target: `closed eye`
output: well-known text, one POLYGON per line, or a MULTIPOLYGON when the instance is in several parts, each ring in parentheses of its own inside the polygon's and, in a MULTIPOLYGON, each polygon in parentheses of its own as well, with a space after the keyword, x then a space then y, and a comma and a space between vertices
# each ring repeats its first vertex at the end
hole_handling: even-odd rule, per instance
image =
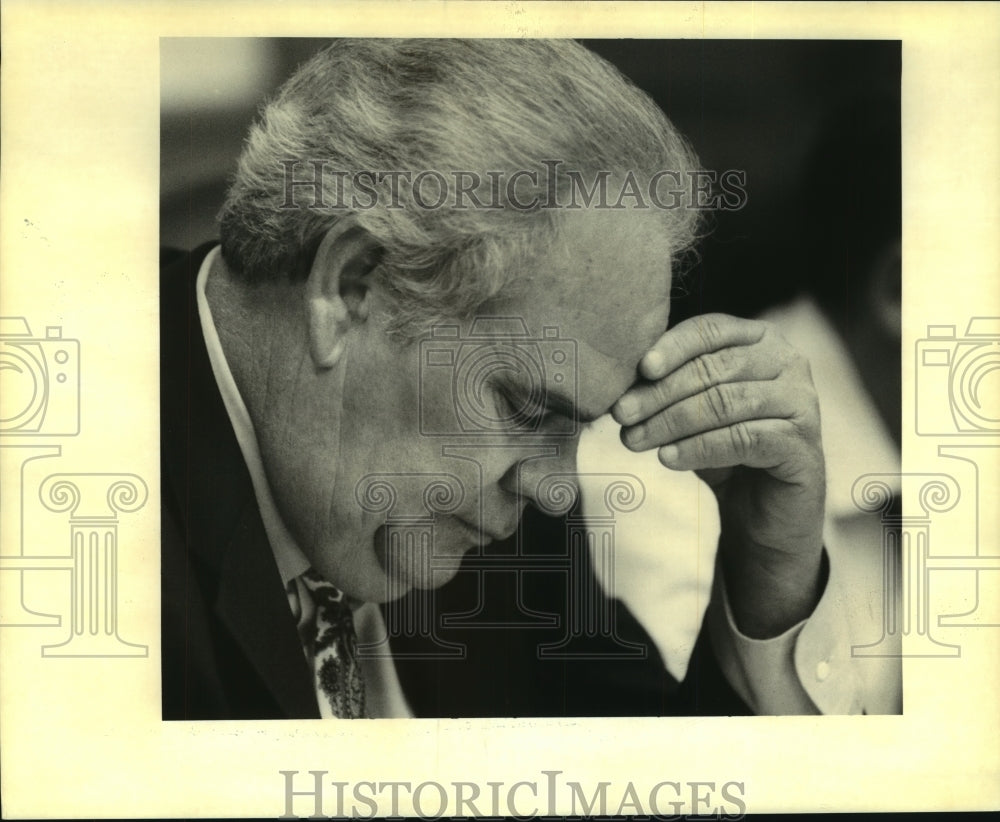
POLYGON ((502 419, 511 421, 517 430, 552 430, 562 434, 588 430, 603 414, 585 412, 576 405, 573 398, 564 395, 552 388, 539 392, 502 377, 492 382, 492 388, 497 400, 502 419))
POLYGON ((537 397, 529 397, 515 396, 512 392, 502 389, 497 392, 503 406, 503 419, 508 419, 515 428, 526 430, 539 430, 553 415, 537 397))

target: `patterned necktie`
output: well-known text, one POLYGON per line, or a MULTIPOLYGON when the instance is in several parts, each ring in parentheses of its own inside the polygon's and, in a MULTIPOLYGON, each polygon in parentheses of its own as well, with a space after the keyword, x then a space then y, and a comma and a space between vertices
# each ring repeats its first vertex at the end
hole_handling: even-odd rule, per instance
MULTIPOLYGON (((321 716, 325 718, 366 718, 365 689, 357 657, 357 641, 352 612, 342 592, 310 568, 298 578, 308 591, 314 605, 312 619, 306 619, 299 627, 307 655, 312 661, 314 680, 321 716)), ((306 603, 301 603, 302 611, 308 615, 306 603)))

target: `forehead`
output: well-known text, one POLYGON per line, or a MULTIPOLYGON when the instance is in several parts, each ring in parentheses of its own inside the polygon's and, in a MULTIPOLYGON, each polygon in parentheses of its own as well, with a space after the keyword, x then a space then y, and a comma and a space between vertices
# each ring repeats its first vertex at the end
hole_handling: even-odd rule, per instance
POLYGON ((532 259, 510 292, 484 306, 480 313, 520 317, 535 338, 542 337, 546 328, 557 328, 560 337, 574 341, 578 355, 580 405, 586 409, 604 411, 634 381, 638 360, 666 328, 671 284, 670 249, 663 226, 663 214, 653 210, 588 210, 561 212, 556 237, 532 259))
POLYGON ((664 311, 668 308, 671 281, 670 248, 661 213, 655 210, 565 209, 558 215, 556 236, 532 256, 512 288, 494 303, 521 310, 531 317, 545 313, 551 318, 560 318, 565 331, 596 332, 594 342, 615 343, 623 330, 629 340, 635 335, 622 327, 622 321, 664 311))

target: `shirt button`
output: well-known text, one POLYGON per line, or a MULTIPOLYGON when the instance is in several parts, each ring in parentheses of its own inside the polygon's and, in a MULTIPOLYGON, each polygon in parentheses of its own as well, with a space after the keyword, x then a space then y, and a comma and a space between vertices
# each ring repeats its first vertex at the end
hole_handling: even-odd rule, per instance
POLYGON ((816 679, 819 681, 823 681, 829 676, 831 669, 829 663, 826 661, 822 661, 817 664, 816 671, 816 679))

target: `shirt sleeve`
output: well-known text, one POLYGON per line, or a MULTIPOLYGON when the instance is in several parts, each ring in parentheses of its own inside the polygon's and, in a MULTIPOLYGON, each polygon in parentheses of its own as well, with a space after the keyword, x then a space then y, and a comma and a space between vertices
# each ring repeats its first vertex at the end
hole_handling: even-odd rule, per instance
POLYGON ((712 599, 706 615, 710 637, 720 666, 733 688, 754 712, 761 715, 899 713, 901 709, 901 663, 897 644, 883 635, 879 657, 864 655, 864 639, 879 636, 881 612, 872 607, 881 585, 881 575, 859 574, 846 557, 828 554, 829 572, 824 592, 810 617, 771 639, 753 639, 741 633, 735 623, 721 571, 716 569, 712 599))

